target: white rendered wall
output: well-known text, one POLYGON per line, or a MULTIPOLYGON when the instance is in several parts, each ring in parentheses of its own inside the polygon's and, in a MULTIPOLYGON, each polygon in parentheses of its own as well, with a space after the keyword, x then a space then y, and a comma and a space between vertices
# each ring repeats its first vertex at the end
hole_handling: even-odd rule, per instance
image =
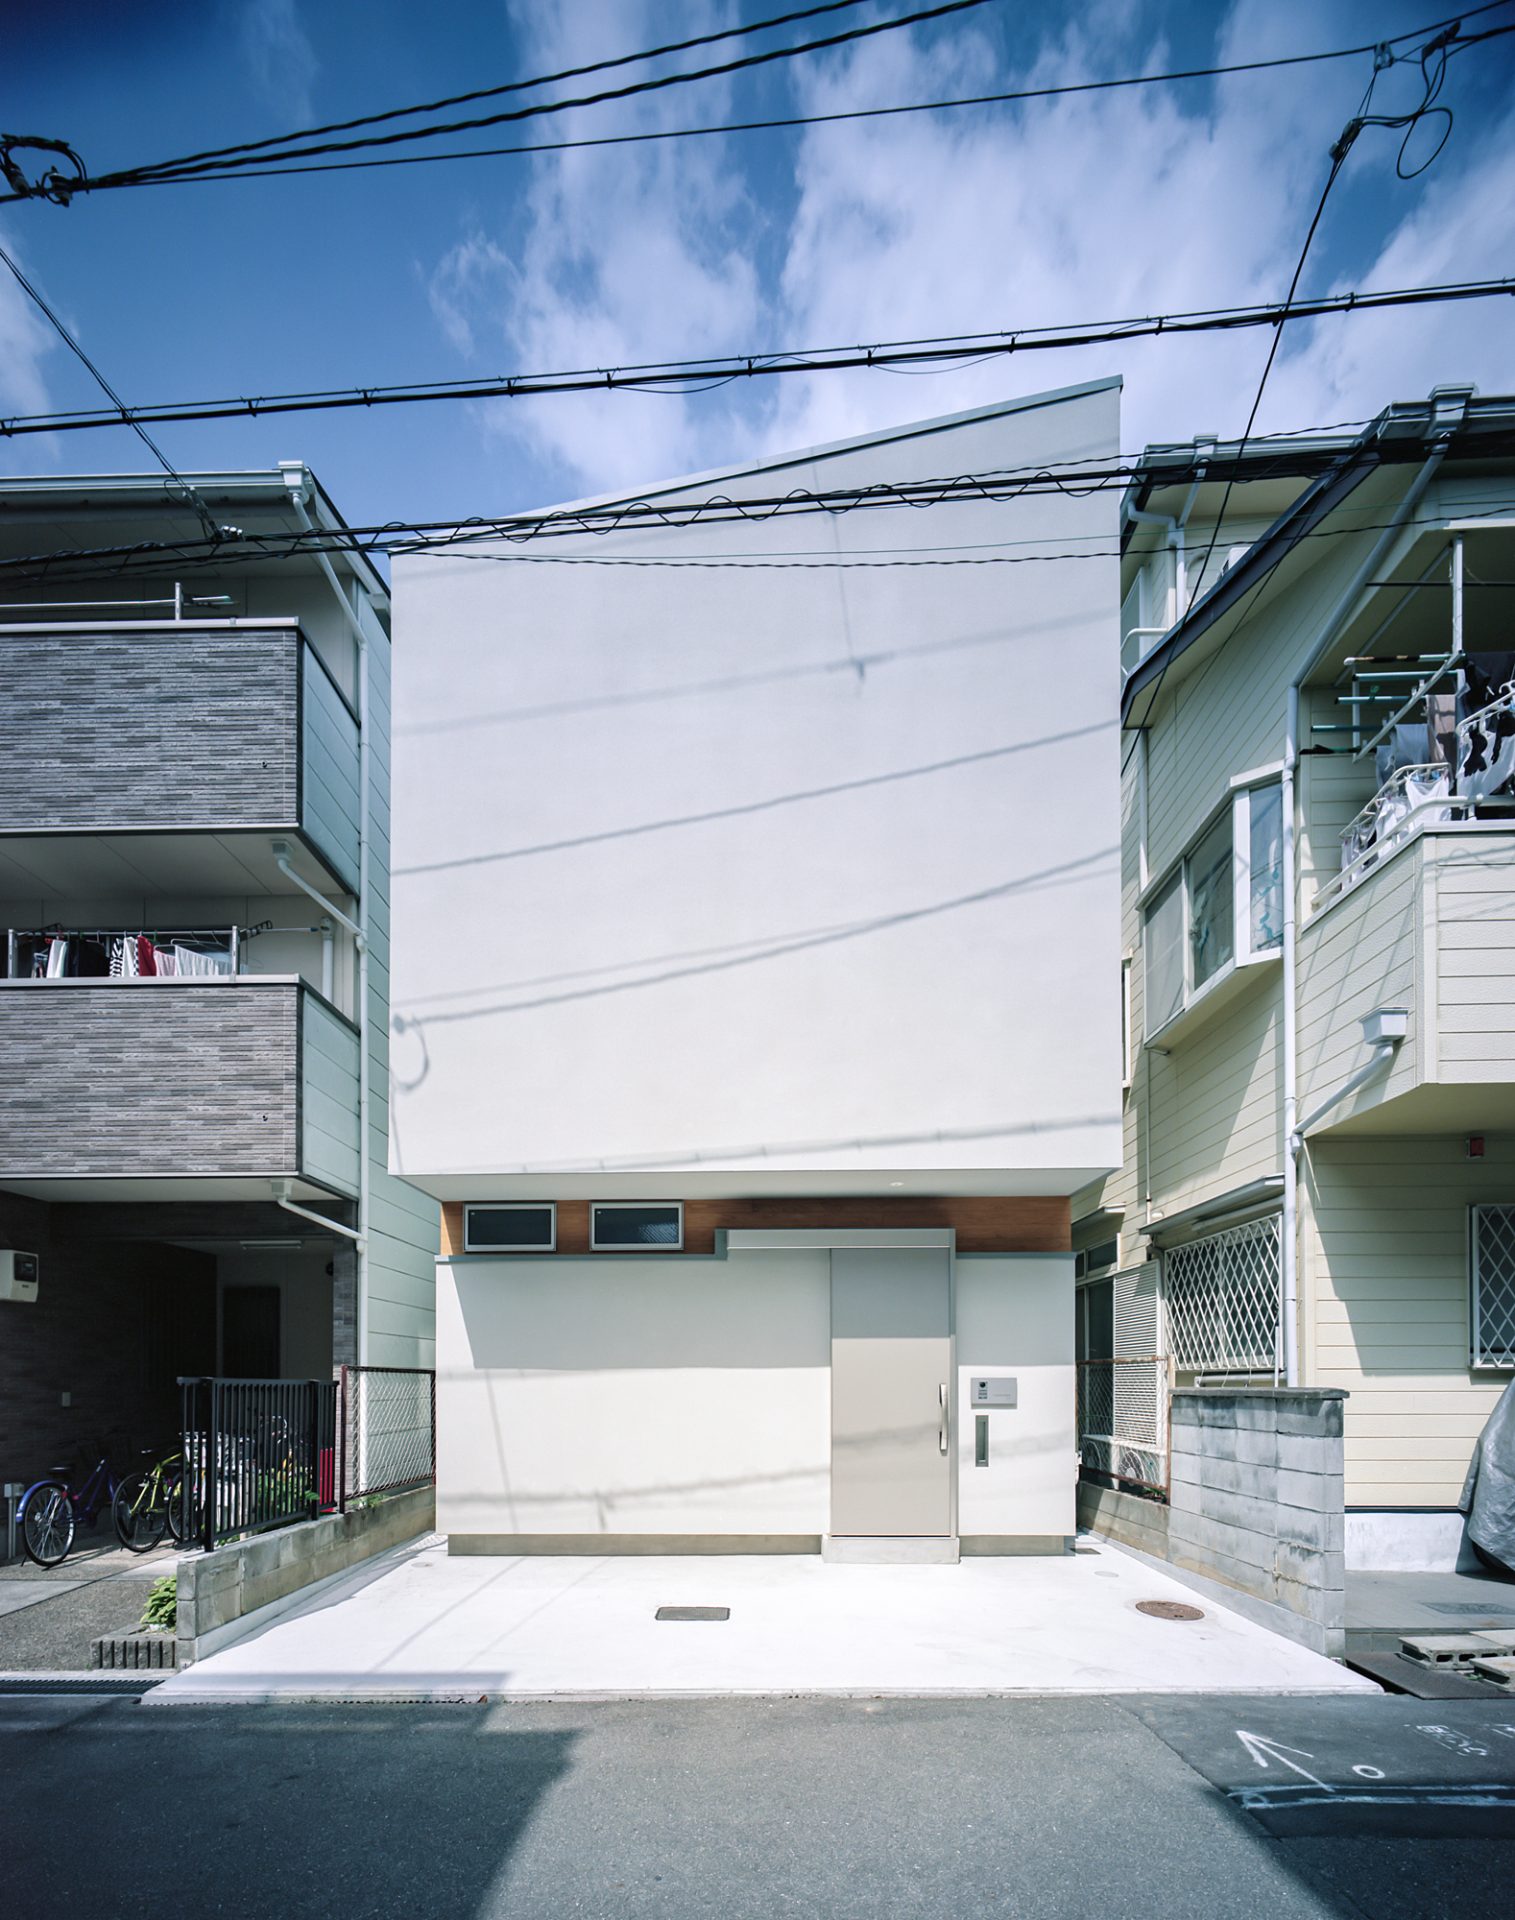
POLYGON ((830 1254, 819 1251, 735 1254, 728 1259, 641 1256, 443 1261, 438 1266, 438 1529, 451 1534, 549 1533, 821 1534, 826 1530, 829 1494, 830 1254))
POLYGON ((1075 1531, 1075 1405, 1073 1263, 1071 1254, 960 1256, 955 1264, 958 1380, 959 1533, 964 1536, 1072 1536, 1075 1531), (1010 1375, 1018 1381, 1016 1409, 989 1410, 989 1465, 975 1467, 975 1414, 968 1401, 971 1375, 1010 1375))
MULTIPOLYGON (((558 539, 520 548, 499 540, 396 561, 393 1167, 449 1198, 573 1191, 618 1172, 675 1196, 739 1168, 747 1191, 794 1178, 901 1169, 915 1191, 1027 1191, 1064 1192, 1119 1158, 1117 631, 1116 494, 1102 492, 558 539), (635 567, 605 560, 926 559, 926 566, 635 567)), ((1117 450, 1118 389, 1110 383, 665 489, 666 498, 750 495, 1106 459, 1117 450)))
MULTIPOLYGON (((452 1260, 438 1265, 438 1528, 450 1534, 824 1535, 829 1529, 830 1401, 830 1254, 819 1248, 737 1253, 721 1258, 608 1256, 452 1260)), ((1075 1532, 1071 1255, 971 1257, 957 1261, 960 1529, 963 1534, 1062 1536, 1075 1532), (1010 1373, 1019 1383, 1019 1407, 992 1414, 990 1467, 975 1469, 967 1384, 970 1373, 1010 1373)))

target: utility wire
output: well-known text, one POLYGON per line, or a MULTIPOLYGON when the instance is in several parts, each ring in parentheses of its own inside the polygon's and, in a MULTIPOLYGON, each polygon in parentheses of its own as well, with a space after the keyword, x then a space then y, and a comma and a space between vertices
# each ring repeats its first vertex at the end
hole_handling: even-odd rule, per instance
MULTIPOLYGON (((1440 20, 1380 42, 1276 58, 893 105, 543 142, 295 165, 279 165, 289 154, 270 153, 265 164, 226 167, 214 172, 171 174, 140 169, 92 178, 81 159, 64 142, 0 136, 0 168, 14 191, 0 197, 0 205, 38 196, 64 205, 78 193, 114 187, 205 183, 211 181, 315 173, 565 151, 833 124, 966 108, 1017 103, 1273 70, 1356 57, 1413 39, 1448 23, 1440 20), (35 183, 26 183, 11 152, 28 146, 66 155, 73 170, 69 175, 53 169, 35 183)), ((1454 18, 1465 21, 1509 4, 1510 0, 1491 0, 1454 18)), ((1478 38, 1497 37, 1515 28, 1500 28, 1478 38)))
MULTIPOLYGON (((314 553, 371 556, 435 552, 451 560, 489 560, 500 564, 639 565, 673 568, 695 565, 733 570, 822 566, 840 572, 865 563, 826 556, 819 561, 726 559, 707 561, 575 555, 478 554, 459 551, 461 543, 490 537, 515 538, 491 528, 447 522, 453 532, 429 535, 427 523, 392 523, 383 528, 315 529, 321 540, 314 542, 296 534, 244 535, 233 548, 227 541, 144 542, 129 546, 87 549, 75 548, 0 559, 0 573, 43 576, 66 563, 91 562, 90 568, 66 570, 63 577, 83 579, 204 566, 242 565, 262 560, 283 561, 314 553)), ((1117 546, 990 558, 989 564, 1015 565, 1122 558, 1123 550, 1117 546)), ((825 512, 836 518, 856 507, 949 505, 974 496, 959 493, 932 500, 875 497, 845 505, 795 507, 792 515, 825 512)), ((1391 522, 1354 521, 1350 526, 1320 528, 1299 536, 1297 541, 1349 538, 1387 528, 1391 522)), ((1507 518, 1507 507, 1462 513, 1466 522, 1507 518)), ((1487 450, 1491 458, 1515 454, 1515 439, 1503 438, 1487 450)), ((738 519, 755 520, 771 516, 737 513, 712 521, 708 515, 699 524, 729 524, 738 519)), ((1393 525, 1442 526, 1445 515, 1428 515, 1393 525)), ((985 563, 974 557, 913 564, 967 565, 985 563)), ((1115 491, 1121 483, 1113 480, 1096 491, 1115 491)))
MULTIPOLYGON (((117 392, 9 252, 0 244, 0 258, 23 291, 45 317, 62 341, 84 366, 124 420, 128 411, 117 392)), ((181 498, 192 507, 210 539, 220 541, 222 533, 197 491, 182 476, 139 421, 126 420, 179 490, 181 498)))
MULTIPOLYGON (((547 117, 731 75, 814 52, 827 50, 988 5, 991 0, 937 0, 936 4, 904 14, 796 44, 757 52, 710 66, 650 77, 570 99, 535 103, 476 117, 348 140, 285 148, 252 164, 260 166, 279 160, 301 159, 388 146, 547 117)), ((91 185, 109 187, 220 172, 226 163, 215 159, 196 160, 185 158, 104 175, 91 185)))
POLYGON ((424 113, 436 113, 476 101, 537 89, 738 38, 750 37, 782 26, 858 7, 865 0, 827 0, 826 4, 815 5, 747 23, 527 79, 477 89, 427 102, 302 129, 288 134, 192 153, 173 165, 230 158, 287 146, 294 141, 313 139, 424 113))
POLYGON ((1023 352, 1073 348, 1146 337, 1236 330, 1353 312, 1515 296, 1515 277, 1434 286, 1336 294, 1304 302, 1293 301, 1085 323, 1068 329, 1034 328, 847 347, 730 356, 469 380, 346 388, 104 409, 0 417, 0 438, 128 426, 404 405, 446 400, 517 399, 578 392, 698 390, 709 385, 788 374, 912 366, 926 371, 966 360, 987 360, 1023 352))

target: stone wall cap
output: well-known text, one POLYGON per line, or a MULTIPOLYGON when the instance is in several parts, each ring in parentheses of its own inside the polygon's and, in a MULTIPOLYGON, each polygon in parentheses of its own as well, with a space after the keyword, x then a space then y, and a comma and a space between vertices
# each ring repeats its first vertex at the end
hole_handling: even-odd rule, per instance
POLYGON ((1172 1398, 1190 1397, 1232 1399, 1252 1398, 1269 1401, 1298 1400, 1324 1401, 1329 1400, 1344 1400, 1350 1396, 1349 1391, 1338 1387, 1190 1387, 1174 1387, 1172 1398))

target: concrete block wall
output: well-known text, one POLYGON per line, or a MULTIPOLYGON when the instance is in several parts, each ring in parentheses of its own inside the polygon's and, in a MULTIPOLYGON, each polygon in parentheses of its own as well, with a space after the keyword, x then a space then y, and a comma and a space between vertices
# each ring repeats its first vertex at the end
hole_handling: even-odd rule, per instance
POLYGON ((1191 1389, 1174 1392, 1171 1411, 1172 1456, 1167 1556, 1173 1563, 1291 1612, 1308 1625, 1310 1643, 1335 1658, 1345 1650, 1343 1390, 1335 1389, 1191 1389))
POLYGON ((209 1554, 191 1555, 179 1564, 177 1576, 177 1659, 181 1669, 236 1636, 245 1617, 285 1602, 305 1588, 341 1572, 389 1548, 432 1529, 435 1516, 434 1488, 428 1486, 385 1498, 372 1506, 329 1515, 218 1548, 209 1554))

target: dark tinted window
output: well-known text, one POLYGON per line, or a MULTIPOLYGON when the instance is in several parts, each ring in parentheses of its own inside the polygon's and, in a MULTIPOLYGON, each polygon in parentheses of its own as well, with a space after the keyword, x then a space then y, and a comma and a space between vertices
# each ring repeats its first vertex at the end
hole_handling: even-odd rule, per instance
POLYGON ((596 1247, 644 1247, 663 1246, 678 1247, 681 1243, 681 1208, 678 1204, 642 1205, 596 1205, 593 1210, 593 1242, 596 1247))
POLYGON ((465 1245, 468 1251, 552 1249, 554 1245, 554 1209, 551 1205, 496 1206, 470 1206, 465 1209, 465 1245))

